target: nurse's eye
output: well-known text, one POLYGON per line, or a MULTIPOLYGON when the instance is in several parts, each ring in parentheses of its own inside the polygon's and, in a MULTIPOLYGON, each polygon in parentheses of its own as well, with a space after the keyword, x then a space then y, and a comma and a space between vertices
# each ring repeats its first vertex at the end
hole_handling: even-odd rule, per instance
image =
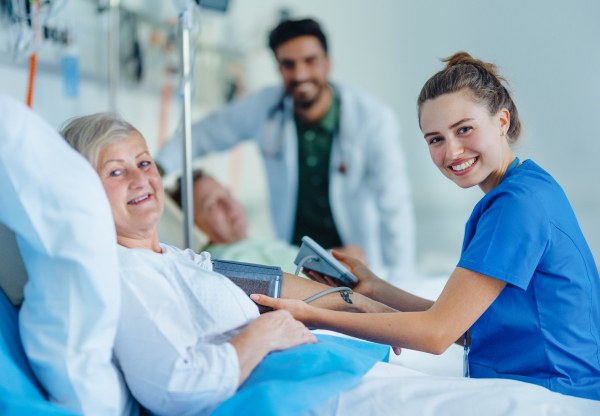
POLYGON ((471 130, 472 130, 472 128, 467 126, 463 127, 462 127, 458 129, 458 134, 462 134, 466 133, 471 130))
POLYGON ((152 165, 152 162, 148 161, 144 161, 139 164, 139 167, 148 167, 152 165))
POLYGON ((432 145, 437 143, 443 140, 443 138, 438 136, 439 137, 434 137, 429 141, 429 145, 432 145))

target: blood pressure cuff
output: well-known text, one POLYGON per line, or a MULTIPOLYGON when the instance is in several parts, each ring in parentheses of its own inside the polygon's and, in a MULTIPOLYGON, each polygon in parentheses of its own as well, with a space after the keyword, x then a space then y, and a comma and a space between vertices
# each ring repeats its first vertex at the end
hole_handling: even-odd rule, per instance
MULTIPOLYGON (((280 299, 283 276, 282 268, 246 263, 212 259, 213 270, 227 277, 235 284, 243 290, 248 296, 252 294, 261 294, 280 299)), ((259 311, 261 314, 272 310, 272 308, 258 305, 259 311)))

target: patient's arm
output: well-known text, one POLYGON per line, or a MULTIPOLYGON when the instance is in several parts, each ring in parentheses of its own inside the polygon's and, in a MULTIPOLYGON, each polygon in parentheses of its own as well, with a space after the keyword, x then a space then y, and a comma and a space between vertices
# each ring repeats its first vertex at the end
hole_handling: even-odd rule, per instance
POLYGON ((506 282, 467 269, 456 267, 439 298, 429 309, 419 312, 404 312, 380 314, 351 314, 334 311, 324 311, 298 301, 275 299, 262 295, 251 295, 252 299, 257 303, 277 309, 285 309, 291 312, 294 317, 311 327, 333 330, 370 341, 437 354, 442 353, 474 324, 492 303, 506 286, 506 282))
MULTIPOLYGON (((383 304, 368 298, 358 293, 349 294, 346 292, 334 292, 312 301, 310 305, 321 308, 330 310, 350 312, 376 313, 397 312, 397 311, 383 304)), ((331 288, 332 287, 287 273, 283 273, 283 281, 281 294, 281 298, 286 299, 295 299, 304 300, 308 298, 331 288)))

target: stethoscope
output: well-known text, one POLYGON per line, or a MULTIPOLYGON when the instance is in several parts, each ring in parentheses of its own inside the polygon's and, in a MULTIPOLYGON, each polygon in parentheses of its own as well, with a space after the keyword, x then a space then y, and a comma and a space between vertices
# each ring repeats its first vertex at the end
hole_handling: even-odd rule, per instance
MULTIPOLYGON (((283 154, 284 139, 286 119, 286 101, 291 99, 284 93, 278 101, 276 105, 269 109, 261 143, 261 148, 265 157, 269 159, 281 159, 283 154)), ((343 155, 344 155, 343 148, 339 142, 335 140, 336 137, 341 137, 338 127, 334 135, 334 145, 337 142, 342 152, 342 160, 338 168, 340 173, 345 174, 348 170, 347 164, 345 163, 343 155)), ((332 84, 328 85, 336 95, 338 90, 332 84)))
POLYGON ((284 93, 276 105, 271 108, 268 113, 263 134, 261 146, 262 151, 266 158, 273 159, 279 159, 282 157, 282 153, 284 140, 284 134, 286 117, 285 116, 285 102, 287 97, 284 93))

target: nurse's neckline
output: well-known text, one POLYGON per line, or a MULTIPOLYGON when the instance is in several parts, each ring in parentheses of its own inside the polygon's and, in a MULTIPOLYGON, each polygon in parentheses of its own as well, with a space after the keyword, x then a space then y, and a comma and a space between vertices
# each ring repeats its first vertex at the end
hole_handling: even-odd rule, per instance
MULTIPOLYGON (((484 182, 488 182, 489 177, 483 182, 479 184, 480 189, 484 192, 485 196, 486 195, 493 190, 499 186, 510 174, 513 169, 521 164, 519 158, 515 156, 515 158, 508 167, 501 177, 496 176, 497 183, 488 189, 486 191, 487 185, 484 184, 484 182)), ((492 173, 490 176, 494 174, 492 173)))
POLYGON ((523 164, 518 157, 515 157, 515 158, 504 173, 504 174, 500 182, 497 186, 491 189, 495 189, 498 186, 508 177, 512 174, 513 169, 518 167, 523 164))

